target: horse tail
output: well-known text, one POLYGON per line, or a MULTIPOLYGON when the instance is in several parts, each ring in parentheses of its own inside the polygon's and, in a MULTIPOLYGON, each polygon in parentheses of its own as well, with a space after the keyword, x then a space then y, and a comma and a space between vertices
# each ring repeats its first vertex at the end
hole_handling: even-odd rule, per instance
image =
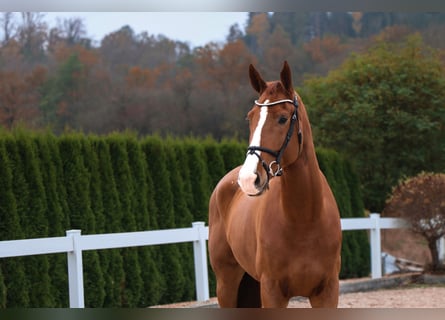
POLYGON ((249 275, 248 273, 245 273, 241 281, 238 289, 237 306, 239 308, 260 308, 262 305, 261 301, 260 288, 260 283, 249 275))

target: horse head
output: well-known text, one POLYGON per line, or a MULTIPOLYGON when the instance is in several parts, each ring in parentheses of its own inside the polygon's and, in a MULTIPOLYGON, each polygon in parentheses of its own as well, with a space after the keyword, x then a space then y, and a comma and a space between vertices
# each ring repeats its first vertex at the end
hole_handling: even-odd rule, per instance
POLYGON ((298 111, 298 98, 293 87, 290 67, 285 60, 280 75, 280 81, 265 82, 253 65, 249 65, 249 76, 252 87, 258 92, 259 96, 247 116, 249 122, 250 134, 248 150, 245 161, 239 172, 238 183, 243 192, 252 196, 261 194, 268 188, 270 180, 282 174, 284 168, 297 160, 301 151, 302 137, 298 111))

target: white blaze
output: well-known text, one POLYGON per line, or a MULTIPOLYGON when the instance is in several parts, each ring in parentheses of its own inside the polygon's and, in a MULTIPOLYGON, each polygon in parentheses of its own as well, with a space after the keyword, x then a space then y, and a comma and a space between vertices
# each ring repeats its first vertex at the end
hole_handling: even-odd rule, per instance
MULTIPOLYGON (((253 195, 258 193, 258 190, 255 186, 255 181, 257 177, 257 168, 259 159, 256 155, 252 154, 247 154, 245 161, 239 172, 238 183, 242 190, 247 194, 253 195)), ((268 107, 262 106, 260 109, 260 118, 253 134, 250 146, 260 146, 262 130, 267 118, 268 111, 268 107)), ((261 155, 261 151, 256 151, 258 155, 261 155)), ((269 100, 266 100, 265 103, 269 103, 269 100)))

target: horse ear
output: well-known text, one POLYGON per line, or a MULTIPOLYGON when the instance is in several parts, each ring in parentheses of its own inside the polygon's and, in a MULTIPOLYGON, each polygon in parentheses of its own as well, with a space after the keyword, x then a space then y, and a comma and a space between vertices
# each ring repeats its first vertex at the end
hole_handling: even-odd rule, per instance
POLYGON ((284 61, 283 67, 280 74, 281 81, 283 85, 287 92, 291 95, 293 95, 294 91, 293 85, 292 82, 291 70, 287 62, 288 61, 284 61))
POLYGON ((251 84, 255 91, 256 90, 260 95, 266 89, 267 85, 265 81, 264 81, 259 73, 251 63, 249 66, 249 75, 251 84))

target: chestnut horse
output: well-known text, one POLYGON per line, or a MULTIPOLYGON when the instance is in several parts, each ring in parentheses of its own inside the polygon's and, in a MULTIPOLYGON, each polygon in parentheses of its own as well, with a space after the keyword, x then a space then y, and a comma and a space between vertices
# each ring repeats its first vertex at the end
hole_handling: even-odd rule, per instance
POLYGON ((336 307, 338 302, 341 240, 342 239, 339 212, 332 192, 317 162, 309 120, 302 100, 294 90, 289 65, 285 61, 278 81, 266 82, 251 64, 249 68, 250 83, 260 96, 248 114, 250 130, 249 146, 244 164, 225 175, 213 191, 209 204, 209 248, 210 262, 216 276, 218 304, 222 307, 287 307, 290 298, 296 296, 308 297, 312 307, 336 307))

